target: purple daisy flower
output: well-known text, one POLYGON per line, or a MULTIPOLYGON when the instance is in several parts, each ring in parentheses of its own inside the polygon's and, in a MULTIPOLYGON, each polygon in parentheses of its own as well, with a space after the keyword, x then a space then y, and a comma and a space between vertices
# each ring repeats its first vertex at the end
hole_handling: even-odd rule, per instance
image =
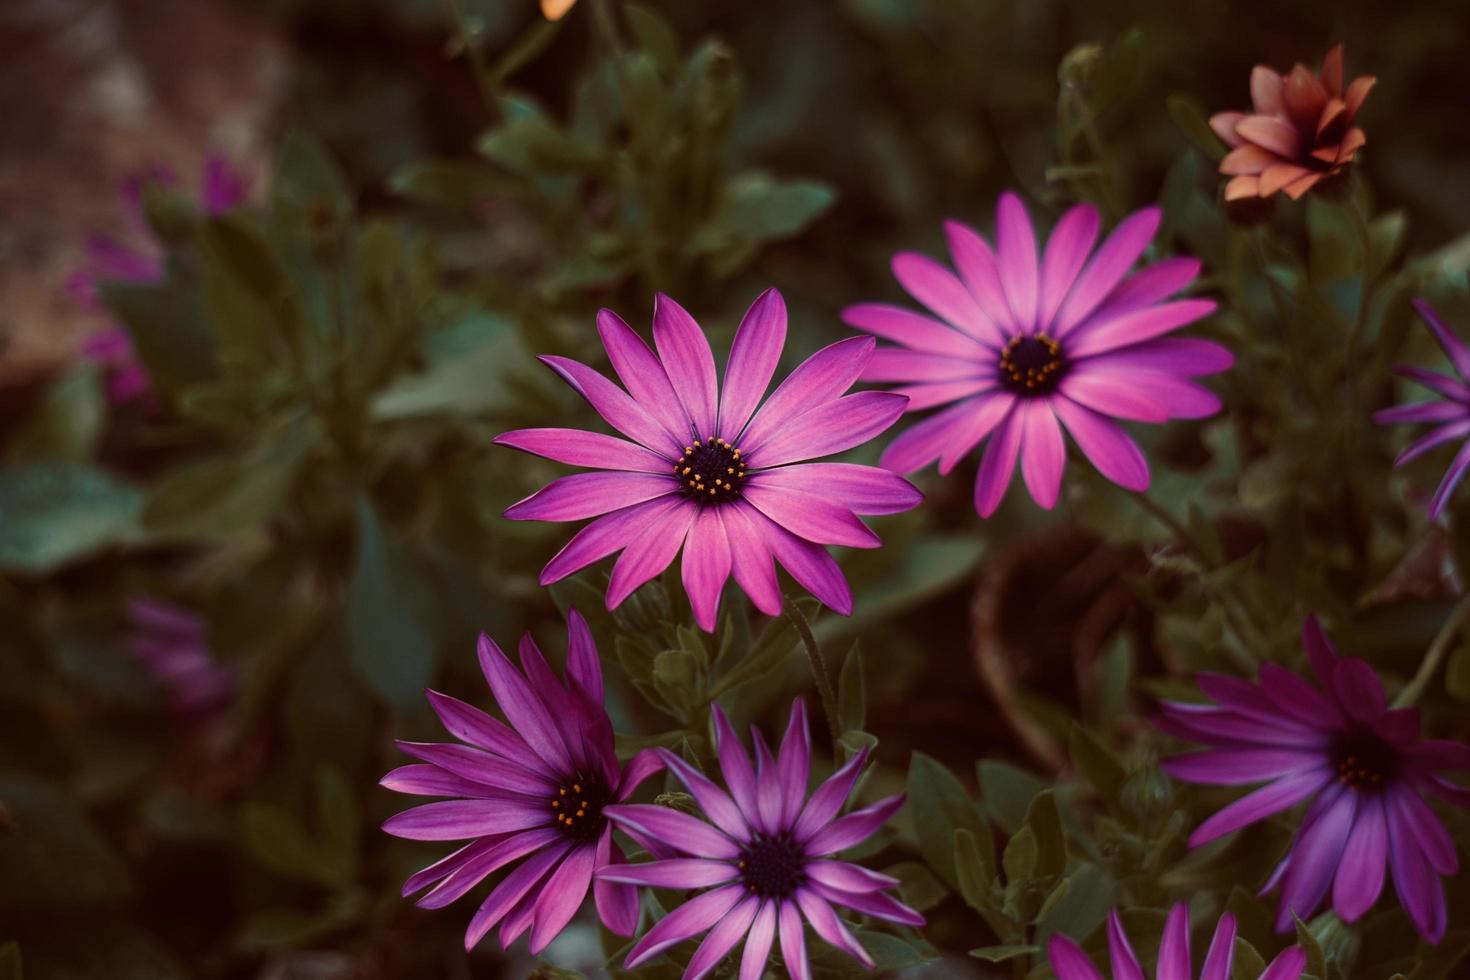
MULTIPOLYGON (((1171 908, 1161 942, 1155 980, 1189 980, 1193 979, 1187 904, 1181 901, 1171 908)), ((1047 944, 1048 958, 1059 980, 1104 980, 1103 975, 1073 940, 1057 933, 1047 944)), ((1234 915, 1226 912, 1218 921, 1199 980, 1231 980, 1237 925, 1234 915)), ((1116 910, 1109 915, 1108 942, 1113 980, 1145 980, 1145 975, 1116 910)), ((1307 956, 1298 946, 1283 949, 1257 980, 1298 980, 1306 969, 1307 956)))
POLYGON ((1362 659, 1340 659, 1314 616, 1304 628, 1304 643, 1321 688, 1274 664, 1262 664, 1259 684, 1217 674, 1199 674, 1198 684, 1216 705, 1164 702, 1156 727, 1181 739, 1211 744, 1214 748, 1163 760, 1163 769, 1175 778, 1196 783, 1231 785, 1267 782, 1206 820, 1191 834, 1190 846, 1200 845, 1312 799, 1289 850, 1261 892, 1282 888, 1276 927, 1289 930, 1294 916, 1309 918, 1331 891, 1332 906, 1343 921, 1355 922, 1377 901, 1388 867, 1400 901, 1425 939, 1438 944, 1446 929, 1446 900, 1438 875, 1454 874, 1459 864, 1452 838, 1421 795, 1426 790, 1458 806, 1470 806, 1470 791, 1440 776, 1438 770, 1470 770, 1470 747, 1447 741, 1421 739, 1417 708, 1389 710, 1381 680, 1362 659))
POLYGON ((231 704, 237 691, 238 676, 234 667, 217 661, 211 652, 207 625, 203 619, 188 610, 154 599, 135 599, 128 603, 127 614, 130 630, 126 640, 127 649, 165 694, 172 711, 181 718, 202 719, 231 704))
MULTIPOLYGON (((1431 306, 1423 299, 1414 299, 1413 305, 1433 333, 1448 357, 1456 377, 1419 367, 1403 365, 1395 369, 1399 375, 1439 395, 1439 399, 1402 405, 1376 412, 1374 420, 1381 424, 1431 423, 1433 428, 1408 446, 1395 461, 1395 467, 1403 466, 1441 444, 1470 437, 1470 348, 1449 330, 1431 306)), ((1470 468, 1470 441, 1464 441, 1430 502, 1429 517, 1435 520, 1441 515, 1451 495, 1470 468)))
POLYGON ((532 954, 541 952, 579 911, 590 887, 602 922, 616 934, 632 935, 639 919, 636 888, 610 881, 593 882, 594 870, 623 861, 604 808, 623 800, 662 763, 645 751, 620 769, 614 750, 613 731, 604 707, 603 679, 597 653, 587 622, 574 610, 568 615, 569 643, 565 684, 558 678, 528 634, 521 642, 519 672, 490 638, 481 635, 478 652, 481 669, 510 726, 461 701, 434 691, 426 692, 431 705, 449 732, 466 744, 398 743, 404 752, 422 761, 387 773, 380 784, 399 793, 454 798, 421 805, 391 817, 382 828, 391 835, 414 840, 471 840, 467 845, 410 877, 402 888, 405 896, 433 885, 416 903, 432 910, 450 904, 500 868, 521 862, 501 879, 470 920, 465 937, 466 950, 472 948, 499 922, 502 949, 529 929, 532 954))
POLYGON ((728 792, 668 750, 659 750, 664 764, 681 780, 711 822, 662 806, 624 805, 609 807, 606 815, 619 827, 685 856, 601 869, 599 880, 678 890, 708 888, 659 920, 632 948, 624 966, 633 969, 680 942, 709 930, 684 972, 684 980, 703 978, 745 937, 739 980, 759 980, 778 934, 784 965, 794 980, 810 979, 803 923, 809 923, 820 938, 872 968, 875 963, 832 908, 837 904, 876 918, 915 927, 924 925, 924 917, 883 892, 898 880, 832 857, 870 837, 904 804, 901 794, 838 818, 868 758, 866 747, 807 797, 811 745, 804 703, 796 700, 778 754, 773 757, 758 729, 753 731, 756 759, 754 766, 717 705, 714 709, 717 749, 728 792))
POLYGON ((1077 205, 1061 217, 1039 259, 1035 231, 1018 196, 1006 192, 997 203, 997 249, 969 227, 952 220, 944 225, 957 274, 918 253, 898 253, 891 264, 896 278, 934 317, 886 304, 860 304, 843 311, 844 321, 901 346, 877 351, 861 379, 901 383, 910 412, 950 406, 901 433, 884 451, 882 465, 909 474, 937 460, 944 475, 987 438, 975 485, 975 507, 982 516, 992 515, 1004 496, 1018 460, 1026 486, 1036 503, 1049 510, 1058 498, 1065 458, 1063 425, 1084 454, 1109 480, 1137 492, 1149 486, 1149 466, 1139 447, 1114 419, 1161 423, 1171 418, 1202 418, 1221 409, 1217 396, 1189 379, 1222 371, 1233 364, 1231 352, 1214 342, 1163 336, 1214 312, 1214 301, 1194 298, 1165 301, 1195 280, 1201 264, 1194 258, 1170 258, 1127 276, 1158 230, 1160 209, 1150 206, 1131 215, 1094 251, 1100 219, 1092 205, 1077 205))
MULTIPOLYGON (((90 313, 106 313, 96 293, 104 282, 153 283, 163 280, 165 257, 144 216, 144 198, 149 185, 175 186, 177 178, 165 168, 156 168, 125 183, 122 191, 133 242, 127 243, 99 234, 91 235, 85 244, 85 262, 69 277, 68 290, 75 301, 90 313)), ((81 355, 106 369, 109 397, 113 404, 123 404, 147 395, 150 387, 146 371, 125 328, 115 324, 94 333, 82 342, 81 355)), ((222 157, 212 156, 206 162, 201 182, 201 208, 210 216, 225 213, 242 203, 248 192, 248 181, 222 157)))
POLYGON ((736 332, 721 389, 710 344, 692 316, 666 295, 656 297, 652 350, 619 316, 605 309, 597 317, 599 334, 625 390, 576 360, 551 355, 541 358, 627 440, 582 430, 546 428, 506 432, 494 441, 564 463, 602 470, 563 477, 507 509, 505 517, 566 522, 594 518, 543 569, 540 582, 546 586, 619 551, 606 597, 609 610, 662 571, 683 551, 682 578, 699 626, 712 632, 722 588, 731 575, 761 611, 776 616, 783 606, 773 560, 830 608, 849 615, 853 603, 847 581, 824 546, 877 547, 881 540, 856 516, 897 513, 914 507, 922 497, 907 481, 878 467, 806 461, 852 449, 886 430, 902 412, 906 398, 875 390, 844 395, 874 355, 872 338, 850 338, 818 351, 799 366, 761 403, 784 348, 788 316, 780 293, 770 288, 753 303, 736 332))

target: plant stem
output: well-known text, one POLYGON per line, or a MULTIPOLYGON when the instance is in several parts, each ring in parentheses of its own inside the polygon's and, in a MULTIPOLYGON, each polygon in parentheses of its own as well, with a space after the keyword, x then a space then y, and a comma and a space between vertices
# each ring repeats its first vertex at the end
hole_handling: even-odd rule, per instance
POLYGON ((460 0, 445 0, 450 16, 456 27, 458 44, 469 61, 477 86, 492 120, 500 118, 500 88, 484 57, 484 53, 478 39, 472 34, 460 0))
POLYGON ((1394 700, 1391 707, 1397 709, 1415 705, 1438 670, 1466 618, 1470 613, 1470 597, 1464 597, 1456 606, 1432 642, 1416 674, 1394 700))
POLYGON ((797 632, 806 650, 812 671, 816 681, 835 751, 841 734, 839 730, 837 695, 832 686, 826 664, 805 617, 789 596, 783 596, 786 616, 797 632))

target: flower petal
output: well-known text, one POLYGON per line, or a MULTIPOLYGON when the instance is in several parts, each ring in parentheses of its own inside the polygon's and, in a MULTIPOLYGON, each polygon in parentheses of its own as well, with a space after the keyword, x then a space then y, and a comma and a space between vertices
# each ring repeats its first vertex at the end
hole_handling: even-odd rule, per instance
POLYGON ((507 446, 562 463, 596 469, 631 471, 663 474, 669 471, 671 460, 642 446, 604 434, 564 428, 532 428, 503 433, 493 440, 494 444, 507 446))
POLYGON ((895 813, 903 806, 906 798, 904 794, 898 794, 846 815, 817 830, 805 845, 806 854, 813 856, 822 856, 838 852, 865 840, 879 829, 895 813))
POLYGON ((1388 825, 1389 847, 1389 861, 1395 888, 1401 903, 1422 936, 1434 945, 1443 938, 1446 927, 1445 902, 1442 885, 1433 871, 1408 826, 1392 820, 1388 825))
POLYGON ((811 738, 805 703, 800 697, 793 702, 786 731, 781 742, 777 760, 776 772, 783 803, 779 824, 782 828, 791 828, 797 819, 807 795, 807 785, 810 772, 811 738))
POLYGON ((1310 919, 1328 891, 1341 864, 1344 849, 1356 817, 1358 795, 1355 791, 1334 788, 1335 796, 1324 796, 1319 803, 1319 817, 1303 829, 1292 848, 1275 927, 1281 932, 1291 927, 1293 914, 1304 921, 1310 919))
POLYGON ((625 961, 625 968, 633 969, 675 945, 712 927, 724 917, 742 896, 742 889, 737 885, 728 885, 718 889, 700 894, 672 911, 652 926, 646 934, 634 945, 625 961))
POLYGON ((687 499, 680 499, 675 506, 644 534, 629 542, 615 564, 607 591, 606 604, 609 609, 615 608, 638 588, 661 573, 678 553, 699 510, 698 505, 687 499))
POLYGON ((738 980, 762 980, 771 947, 774 942, 778 908, 778 902, 767 900, 762 903, 748 931, 743 952, 738 980))
MULTIPOLYGON (((675 754, 665 749, 660 749, 659 753, 665 764, 686 787, 701 809, 720 830, 736 840, 747 840, 750 836, 750 829, 739 808, 728 794, 707 777, 675 754)), ((696 885, 686 885, 679 887, 692 888, 696 885)))
POLYGON ((757 813, 756 795, 757 791, 755 774, 750 759, 730 725, 724 712, 717 704, 711 706, 715 730, 716 749, 724 779, 732 797, 746 819, 747 823, 754 823, 757 813))
POLYGON ((465 949, 471 949, 536 886, 573 846, 573 841, 564 837, 561 841, 547 845, 509 873, 487 897, 470 921, 465 936, 465 949))
POLYGON ((793 419, 814 407, 836 399, 859 378, 876 349, 876 341, 871 337, 852 337, 817 351, 794 369, 757 411, 737 441, 748 453, 754 451, 770 436, 784 431, 793 419))
MULTIPOLYGON (((631 936, 636 931, 639 919, 639 901, 637 887, 604 879, 594 877, 593 888, 596 907, 603 925, 616 935, 631 936)), ((599 871, 626 866, 623 852, 612 839, 612 827, 607 825, 598 841, 597 864, 599 871)))
POLYGON ((1115 908, 1108 916, 1107 930, 1110 961, 1115 980, 1146 980, 1143 971, 1124 929, 1118 912, 1115 908))
POLYGON ((570 773, 576 770, 575 762, 560 734, 557 725, 541 699, 488 635, 482 633, 478 641, 477 654, 482 671, 501 709, 510 723, 535 753, 556 773, 570 773))
POLYGON ((1048 961, 1059 980, 1106 980, 1082 950, 1074 941, 1062 934, 1056 933, 1049 940, 1047 946, 1048 961))
POLYGON ((1009 411, 1002 420, 997 423, 995 430, 985 448, 975 483, 974 504, 981 517, 989 517, 998 507, 1008 488, 1020 450, 1022 429, 1018 411, 1009 411))
POLYGON ((701 888, 722 884, 733 880, 740 875, 739 869, 728 861, 693 858, 679 858, 635 864, 627 864, 605 867, 599 870, 597 876, 599 881, 618 882, 647 887, 686 890, 701 888))
POLYGON ((1168 915, 1162 937, 1155 980, 1192 980, 1192 970, 1190 952, 1188 907, 1183 901, 1172 906, 1168 915))
POLYGON ((808 494, 822 494, 857 514, 866 515, 882 515, 899 513, 913 508, 923 500, 922 494, 908 481, 888 470, 876 467, 844 463, 819 462, 793 465, 759 472, 749 478, 747 485, 798 491, 808 494))
POLYGON ((1102 244, 1079 276, 1057 312, 1052 335, 1061 340, 1088 316, 1114 289, 1148 246, 1157 230, 1161 219, 1161 210, 1157 207, 1146 207, 1124 219, 1102 244))
POLYGON ((714 925, 696 950, 684 972, 682 980, 702 980, 720 963, 746 933, 762 903, 761 899, 751 896, 738 904, 714 925))
POLYGON ((1432 520, 1437 520, 1447 505, 1450 497, 1470 467, 1470 442, 1467 442, 1457 453, 1431 500, 1429 515, 1432 520))
POLYGON ((1073 206, 1059 219, 1048 240, 1041 265, 1039 293, 1040 305, 1036 323, 1042 330, 1050 325, 1096 242, 1100 219, 1097 209, 1086 203, 1073 206))
POLYGON ((1170 332, 1213 313, 1218 305, 1215 301, 1206 299, 1184 299, 1171 301, 1121 314, 1115 317, 1099 317, 1090 319, 1076 328, 1074 337, 1068 342, 1067 349, 1069 356, 1080 358, 1099 354, 1146 341, 1170 332))
POLYGON ((546 587, 622 549, 634 541, 642 539, 653 529, 661 529, 661 525, 687 506, 689 502, 679 494, 668 494, 612 512, 594 520, 580 529, 543 569, 540 576, 540 584, 546 587))
POLYGON ((692 317, 671 297, 661 293, 655 297, 653 332, 656 349, 673 389, 695 426, 695 433, 701 436, 711 435, 716 431, 718 400, 716 369, 712 351, 704 333, 692 317))
POLYGON ((902 345, 914 351, 975 362, 993 357, 991 350, 979 343, 975 338, 931 317, 895 305, 876 303, 865 303, 848 307, 841 312, 841 319, 849 325, 902 345))
POLYGON ((761 612, 771 616, 779 615, 782 608, 782 600, 771 551, 764 541, 764 528, 752 521, 743 507, 725 507, 718 511, 724 524, 731 555, 732 573, 737 583, 761 612))
POLYGON ((670 473, 631 473, 618 471, 579 473, 559 478, 538 491, 507 508, 503 515, 510 520, 535 520, 553 522, 574 521, 594 517, 673 493, 679 488, 670 473))
POLYGON ((793 839, 799 843, 805 843, 814 834, 831 823, 844 806, 868 759, 869 753, 868 748, 864 747, 820 786, 808 799, 792 830, 793 839))
POLYGON ((1331 771, 1323 769, 1287 775, 1242 797, 1211 816, 1198 826, 1189 838, 1189 847, 1196 847, 1294 806, 1330 783, 1332 778, 1331 771))
POLYGON ((634 441, 656 452, 668 455, 672 460, 680 455, 682 444, 634 398, 596 371, 572 359, 544 354, 539 359, 550 367, 587 401, 608 424, 634 441))
POLYGON ((940 263, 926 256, 910 252, 901 252, 893 257, 891 265, 894 276, 910 295, 950 325, 985 345, 998 348, 1003 342, 1000 332, 979 304, 976 297, 956 275, 940 263))
POLYGON ((1414 299, 1411 304, 1429 327, 1451 362, 1456 372, 1463 378, 1470 379, 1470 348, 1446 326, 1435 310, 1424 299, 1414 299))
POLYGON ((1083 453, 1105 477, 1123 488, 1141 492, 1147 488, 1150 481, 1147 461, 1135 442, 1115 423, 1080 405, 1065 398, 1057 398, 1052 401, 1053 409, 1083 453))
POLYGON ((890 427, 904 411, 907 400, 901 396, 879 391, 864 391, 841 397, 818 406, 790 421, 782 432, 773 434, 745 454, 751 467, 768 468, 839 453, 866 442, 890 427))
POLYGON ((1016 332, 994 252, 984 237, 962 223, 952 220, 944 222, 944 230, 952 258, 962 280, 981 311, 984 321, 977 322, 974 336, 990 346, 998 348, 1004 345, 1006 337, 1016 332))
POLYGON ((875 969, 875 962, 825 900, 809 889, 801 888, 796 892, 795 899, 806 919, 821 938, 830 945, 856 959, 867 970, 875 969))
POLYGON ((719 406, 718 436, 733 442, 745 427, 766 391, 779 363, 787 332, 787 312, 783 297, 772 287, 761 294, 746 313, 737 329, 727 364, 719 406))
POLYGON ((742 497, 773 521, 800 537, 818 544, 866 548, 878 547, 882 541, 847 508, 824 497, 802 491, 764 486, 753 480, 743 490, 742 497))
POLYGON ((709 824, 687 814, 666 807, 641 804, 619 804, 605 808, 604 814, 620 826, 630 826, 646 836, 662 840, 671 847, 698 857, 731 860, 737 858, 741 850, 732 839, 709 824))
POLYGON ((1237 932, 1237 920, 1233 914, 1226 912, 1220 917, 1213 935, 1200 976, 1200 980, 1230 980, 1234 954, 1235 937, 1237 932))
POLYGON ((1055 504, 1059 493, 1065 461, 1065 447, 1060 427, 1048 403, 1038 399, 1024 403, 1020 420, 1022 445, 1021 462, 1023 480, 1034 501, 1043 509, 1050 510, 1055 504))
POLYGON ((1001 279, 1013 317, 1012 322, 1019 331, 1028 332, 1035 328, 1038 303, 1038 286, 1039 274, 1036 241, 1033 227, 1024 205, 1015 193, 1007 191, 1000 196, 997 208, 997 249, 1001 279))
POLYGON ((812 980, 810 966, 807 956, 802 916, 796 903, 786 899, 781 904, 778 916, 780 945, 784 964, 787 970, 790 980, 812 980))
POLYGON ((800 584, 830 608, 843 615, 850 615, 852 608, 851 591, 838 565, 823 547, 798 537, 775 523, 746 502, 739 501, 734 505, 741 510, 741 516, 757 529, 762 542, 786 571, 800 584))
POLYGON ((731 551, 719 507, 702 507, 694 518, 683 550, 682 567, 682 581, 694 612, 696 624, 708 633, 714 631, 720 597, 731 570, 731 551))
POLYGON ((1384 799, 1363 795, 1343 852, 1333 888, 1333 908, 1345 922, 1355 922, 1376 902, 1384 882, 1388 847, 1385 805, 1384 799))
POLYGON ((572 850, 546 881, 535 904, 534 919, 531 932, 530 953, 538 956, 561 932, 583 904, 590 886, 596 855, 596 847, 589 845, 583 845, 572 850))
POLYGON ((615 372, 633 399, 681 445, 691 438, 693 423, 674 391, 666 370, 649 346, 624 320, 611 310, 599 310, 596 322, 598 331, 615 372))

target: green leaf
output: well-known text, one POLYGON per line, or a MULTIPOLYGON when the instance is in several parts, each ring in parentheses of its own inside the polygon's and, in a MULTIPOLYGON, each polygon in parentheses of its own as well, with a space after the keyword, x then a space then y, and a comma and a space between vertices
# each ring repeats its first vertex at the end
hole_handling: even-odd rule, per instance
POLYGON ((275 426, 262 435, 260 442, 246 455, 209 457, 186 463, 165 474, 150 490, 143 516, 144 526, 151 532, 168 538, 221 540, 259 529, 278 514, 306 458, 319 442, 322 433, 314 419, 300 416, 275 426))
MULTIPOLYGON (((937 906, 949 892, 944 885, 925 864, 915 861, 903 861, 883 869, 884 873, 900 880, 899 893, 904 903, 921 912, 937 906)), ((973 835, 969 838, 973 844, 973 835)))
POLYGON ((1447 692, 1460 701, 1470 701, 1470 637, 1463 637, 1451 655, 1446 668, 1445 684, 1447 692))
POLYGON ((98 291, 102 301, 126 328, 135 349, 146 368, 152 388, 160 393, 177 393, 188 385, 210 378, 215 362, 213 340, 207 328, 205 313, 195 276, 171 264, 168 279, 155 285, 118 282, 104 283, 98 291))
POLYGON ((969 955, 988 962, 996 964, 1007 962, 1014 959, 1036 955, 1040 952, 1040 947, 1031 945, 1008 944, 989 946, 970 950, 969 955))
POLYGON ((764 173, 752 172, 735 176, 725 188, 720 207, 694 235, 688 246, 694 254, 710 254, 735 247, 780 240, 796 236, 829 210, 836 201, 836 191, 825 183, 801 180, 781 180, 764 173))
POLYGON ((963 827, 954 831, 954 865, 959 893, 970 906, 978 911, 988 910, 991 906, 991 891, 995 876, 994 859, 993 853, 983 852, 973 833, 963 827))
POLYGON ((975 536, 934 535, 921 538, 885 558, 881 574, 864 582, 862 588, 864 601, 857 606, 852 617, 831 617, 816 628, 817 639, 825 643, 851 634, 859 634, 873 624, 890 619, 900 612, 914 607, 951 587, 974 571, 985 549, 985 539, 975 536))
POLYGON ((1038 915, 1033 940, 1043 945, 1053 935, 1058 933, 1078 937, 1087 936, 1104 921, 1117 900, 1117 884, 1107 871, 1092 864, 1080 864, 1064 881, 1067 887, 1054 891, 1038 915))
POLYGON ((136 540, 143 497, 140 491, 102 470, 70 462, 36 462, 0 470, 0 570, 33 575, 44 575, 110 547, 136 540))
POLYGON ((512 326, 503 318, 476 313, 472 318, 482 325, 481 342, 474 349, 435 359, 425 372, 403 377, 378 395, 372 405, 373 416, 383 421, 437 415, 476 415, 507 407, 511 401, 512 392, 508 382, 517 366, 526 362, 529 356, 512 326))
POLYGON ((960 783, 948 769, 929 756, 916 752, 912 757, 907 780, 908 808, 925 862, 952 888, 959 889, 959 879, 955 864, 955 831, 966 830, 974 838, 982 866, 993 870, 993 837, 990 828, 960 783))
POLYGON ((1061 874, 1066 868, 1068 860, 1065 836, 1053 790, 1046 790, 1032 799, 1026 818, 1026 826, 1034 834, 1037 845, 1037 864, 1035 873, 1039 876, 1061 874))
POLYGON ((913 945, 893 935, 866 929, 858 928, 852 931, 862 947, 866 949, 875 962, 875 969, 879 971, 892 971, 920 965, 933 957, 913 945))
POLYGON ((228 215, 210 219, 203 227, 201 242, 206 259, 205 298, 210 324, 220 348, 221 368, 227 373, 234 364, 245 364, 257 370, 274 365, 292 353, 299 358, 304 357, 307 327, 306 314, 295 285, 262 234, 241 215, 228 215))
POLYGON ((679 65, 679 44, 677 35, 666 19, 649 5, 636 2, 628 2, 623 5, 623 11, 632 32, 638 43, 639 47, 651 55, 661 71, 670 76, 679 65))
POLYGON ((1005 832, 1014 833, 1023 825, 1032 799, 1047 788, 1047 784, 1035 776, 1010 764, 996 760, 981 760, 977 765, 977 774, 981 792, 981 806, 988 817, 1005 832))
POLYGON ((854 642, 842 665, 838 686, 838 726, 841 731, 862 731, 866 723, 866 684, 862 653, 858 643, 854 642))
MULTIPOLYGON (((770 620, 754 643, 750 653, 721 677, 711 693, 711 697, 718 697, 775 673, 792 658, 800 647, 800 637, 788 617, 782 615, 770 620)), ((808 597, 795 600, 799 610, 811 622, 821 605, 816 601, 808 597)))
POLYGON ((1319 980, 1327 980, 1326 964, 1322 949, 1317 940, 1305 923, 1298 916, 1293 916, 1298 945, 1307 955, 1307 965, 1306 972, 1319 980))
POLYGON ((1267 964, 1255 947, 1241 937, 1237 937, 1235 943, 1236 954, 1231 973, 1231 980, 1258 980, 1265 972, 1267 964))
POLYGON ((95 364, 80 361, 48 386, 44 394, 32 407, 22 426, 11 440, 7 456, 10 461, 46 459, 85 462, 92 458, 105 425, 108 408, 102 381, 102 373, 95 364))
POLYGON ((1226 155, 1228 148, 1209 125, 1202 105, 1195 98, 1179 93, 1169 95, 1166 102, 1168 110, 1174 121, 1191 141, 1212 160, 1218 162, 1226 155))
POLYGON ((1402 254, 1408 236, 1408 220, 1406 212, 1400 209, 1377 216, 1369 225, 1370 257, 1368 272, 1370 280, 1375 280, 1386 272, 1402 254))
POLYGON ((276 165, 273 199, 277 207, 304 215, 313 226, 323 227, 329 225, 344 229, 353 209, 352 195, 342 174, 320 143, 300 132, 294 132, 284 139, 276 165))
POLYGON ((241 816, 241 833, 247 851, 262 866, 283 877, 316 883, 331 887, 343 882, 342 867, 325 853, 317 841, 313 840, 291 811, 275 804, 262 801, 250 801, 245 804, 241 816))
POLYGON ((1028 881, 1036 874, 1039 851, 1036 835, 1030 827, 1023 827, 1012 835, 1003 852, 1002 865, 1008 883, 1028 881))
POLYGON ((357 674, 378 696, 403 711, 417 706, 433 676, 438 648, 437 609, 433 593, 410 554, 389 537, 370 501, 360 499, 357 506, 357 555, 348 591, 346 611, 350 657, 357 674))
POLYGON ((465 212, 492 195, 505 191, 506 180, 488 167, 482 160, 429 160, 411 162, 394 173, 389 180, 389 186, 394 193, 419 204, 465 212))

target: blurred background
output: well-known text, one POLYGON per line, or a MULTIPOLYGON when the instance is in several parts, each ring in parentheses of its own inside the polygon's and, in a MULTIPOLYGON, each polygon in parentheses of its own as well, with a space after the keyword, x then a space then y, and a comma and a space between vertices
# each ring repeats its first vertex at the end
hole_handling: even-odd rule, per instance
MULTIPOLYGON (((509 524, 498 513, 560 469, 489 446, 505 428, 586 421, 588 413, 542 374, 533 353, 569 353, 600 365, 591 318, 604 305, 646 326, 655 290, 671 291, 722 344, 761 289, 780 286, 793 312, 787 364, 846 333, 836 314, 853 301, 900 298, 886 263, 899 248, 940 252, 945 217, 987 228, 998 191, 1019 188, 1041 217, 1080 197, 1097 201, 1108 220, 1163 200, 1169 232, 1226 283, 1246 254, 1215 206, 1213 164, 1196 144, 1205 114, 1246 105, 1251 65, 1317 64, 1333 42, 1346 43, 1348 75, 1374 74, 1363 166, 1374 213, 1398 215, 1391 254, 1422 285, 1470 263, 1468 7, 1421 0, 1384 5, 1276 0, 799 0, 757 4, 582 0, 554 25, 528 0, 9 0, 0 6, 0 793, 0 944, 18 939, 26 978, 354 978, 527 976, 525 951, 462 950, 470 903, 427 914, 397 896, 401 879, 437 855, 376 831, 401 802, 376 787, 399 738, 439 738, 420 693, 428 684, 485 704, 470 651, 480 629, 507 645, 528 628, 559 650, 565 605, 595 615, 620 733, 698 746, 710 697, 768 725, 811 680, 789 641, 764 674, 670 683, 652 668, 684 601, 649 588, 615 618, 600 610, 601 568, 548 592, 535 579, 568 530, 509 524), (78 354, 114 323, 125 325, 152 381, 149 395, 118 400, 107 355, 78 354), (200 183, 210 161, 228 161, 257 232, 210 218, 200 183), (97 272, 99 235, 157 266, 142 277, 97 272)), ((1085 480, 1056 514, 1040 514, 1015 490, 994 520, 977 520, 964 467, 952 480, 927 479, 924 511, 878 522, 888 548, 842 557, 860 600, 857 617, 817 622, 833 665, 853 662, 859 634, 867 703, 849 728, 878 742, 878 785, 901 785, 912 751, 938 758, 983 794, 986 779, 1028 794, 1068 770, 1067 719, 1084 716, 1120 744, 1131 744, 1130 678, 1172 673, 1169 651, 1204 649, 1209 599, 1159 574, 1137 542, 1160 529, 1085 480)), ((1387 667, 1421 649, 1446 611, 1451 545, 1379 489, 1351 499, 1294 496, 1299 475, 1340 471, 1346 488, 1388 483, 1388 444, 1369 444, 1359 474, 1300 450, 1288 463, 1269 455, 1275 362, 1247 360, 1227 394, 1256 427, 1189 425, 1152 445, 1163 505, 1201 504, 1231 557, 1262 546, 1280 519, 1311 564, 1245 585, 1268 598, 1299 576, 1313 579, 1314 603, 1348 609, 1386 580, 1387 624, 1361 641, 1387 667)), ((887 857, 936 922, 921 944, 889 950, 891 970, 933 956, 924 976, 988 976, 966 950, 1000 941, 895 839, 887 857)), ((596 976, 604 957, 590 918, 553 947, 552 962, 596 976)), ((1374 315, 1382 362, 1410 342, 1403 295, 1374 315)), ((1306 253, 1319 228, 1294 209, 1275 226, 1283 248, 1306 253)), ((1287 650, 1300 619, 1260 598, 1268 641, 1287 650)), ((1324 325, 1317 350, 1337 355, 1343 336, 1324 325)), ((1247 336, 1225 317, 1215 334, 1247 336)))

